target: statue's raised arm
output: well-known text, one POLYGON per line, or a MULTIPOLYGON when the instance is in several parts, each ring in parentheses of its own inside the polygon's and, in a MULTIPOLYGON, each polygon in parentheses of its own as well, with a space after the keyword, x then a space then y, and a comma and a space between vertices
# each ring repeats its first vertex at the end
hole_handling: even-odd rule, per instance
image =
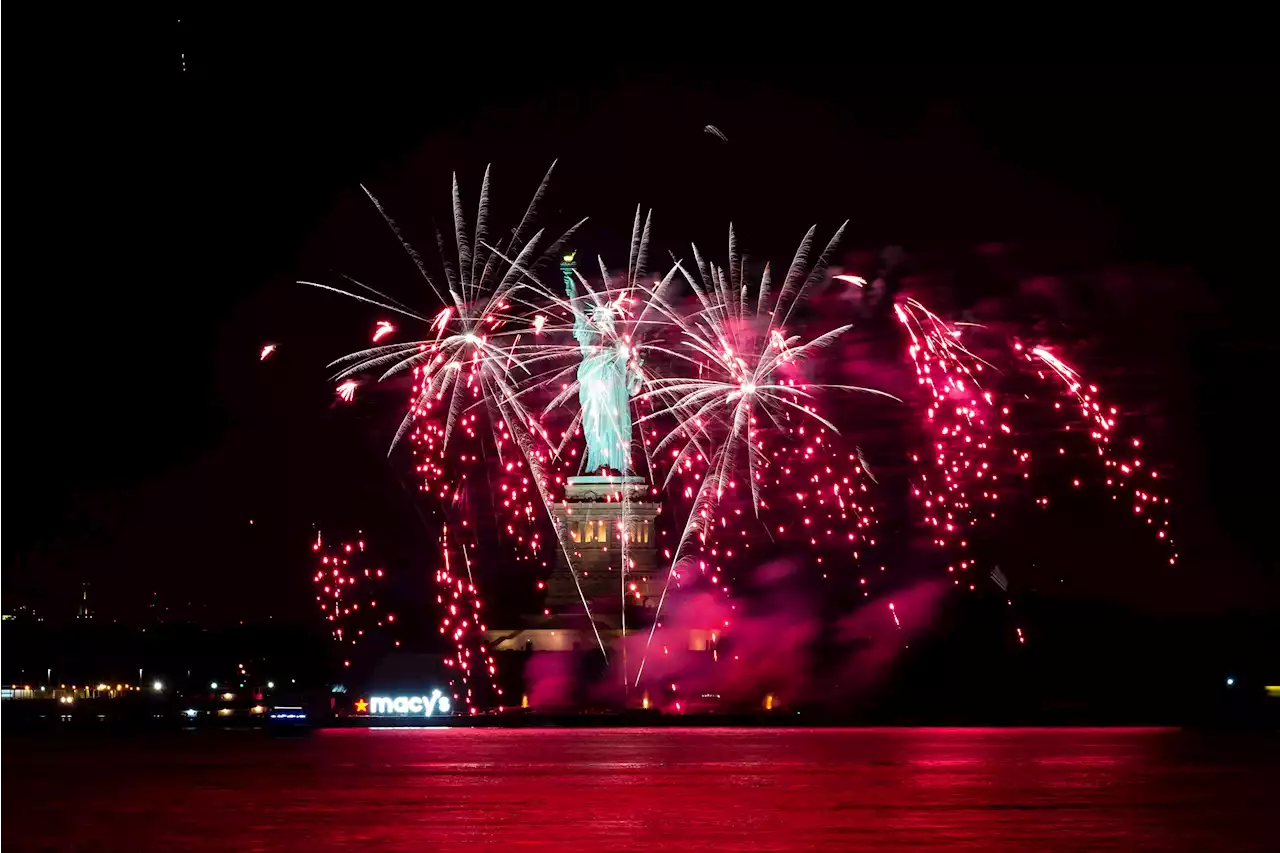
POLYGON ((576 286, 575 273, 576 265, 575 261, 576 251, 562 254, 562 262, 560 266, 567 296, 574 311, 578 313, 576 302, 576 286))
POLYGON ((576 265, 575 261, 576 251, 562 254, 562 262, 560 266, 568 304, 574 315, 573 336, 580 344, 584 357, 590 354, 589 348, 595 344, 596 335, 590 324, 590 319, 582 306, 578 304, 576 282, 576 265))

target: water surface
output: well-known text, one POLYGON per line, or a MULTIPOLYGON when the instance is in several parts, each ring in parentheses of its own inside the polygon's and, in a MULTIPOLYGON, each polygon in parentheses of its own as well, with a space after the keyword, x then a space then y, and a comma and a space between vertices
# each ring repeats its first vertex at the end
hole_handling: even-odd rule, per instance
POLYGON ((5 850, 385 851, 580 850, 613 851, 856 850, 1263 850, 1272 821, 1280 746, 1275 739, 1213 736, 1159 729, 660 729, 582 730, 480 729, 328 730, 304 739, 272 739, 254 732, 211 732, 135 738, 4 737, 3 844, 5 850))

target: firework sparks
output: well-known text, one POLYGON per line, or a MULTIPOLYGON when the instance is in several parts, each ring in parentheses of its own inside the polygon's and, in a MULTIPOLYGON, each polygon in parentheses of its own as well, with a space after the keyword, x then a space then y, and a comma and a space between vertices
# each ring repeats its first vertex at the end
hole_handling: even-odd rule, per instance
POLYGON ((338 385, 336 389, 337 394, 344 402, 351 403, 354 399, 355 393, 359 383, 354 380, 347 380, 338 385))
POLYGON ((273 355, 277 349, 277 344, 264 344, 260 351, 260 361, 264 361, 273 355))
POLYGON ((377 323, 372 336, 372 341, 376 343, 385 337, 396 332, 395 328, 391 322, 383 320, 377 323))

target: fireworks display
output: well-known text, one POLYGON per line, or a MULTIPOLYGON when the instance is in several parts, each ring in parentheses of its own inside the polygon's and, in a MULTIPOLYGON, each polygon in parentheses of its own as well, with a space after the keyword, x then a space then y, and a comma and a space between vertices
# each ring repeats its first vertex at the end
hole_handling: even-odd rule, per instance
MULTIPOLYGON (((442 276, 433 276, 378 200, 369 195, 438 303, 420 312, 350 278, 351 289, 305 282, 370 304, 409 320, 404 329, 378 320, 369 347, 334 361, 338 397, 350 404, 363 378, 404 381, 409 401, 391 446, 408 440, 417 487, 442 511, 436 604, 441 608, 439 632, 451 641, 454 699, 472 712, 503 704, 480 595, 482 585, 503 583, 502 567, 522 563, 538 573, 540 591, 559 549, 572 573, 583 608, 591 610, 576 567, 582 546, 566 527, 566 481, 578 474, 639 475, 648 485, 641 496, 620 485, 616 492, 621 600, 642 598, 628 574, 635 500, 661 501, 661 590, 645 621, 639 661, 622 678, 639 687, 650 652, 664 653, 680 639, 663 637, 663 605, 676 591, 704 587, 728 596, 734 579, 766 550, 798 554, 823 582, 840 584, 865 599, 893 573, 876 551, 879 520, 899 480, 896 460, 872 459, 856 441, 862 399, 879 398, 910 413, 922 438, 905 459, 912 518, 937 548, 954 585, 973 591, 984 576, 1005 592, 1009 578, 974 552, 974 531, 991 526, 1015 500, 1049 509, 1055 489, 1086 486, 1084 473, 1065 484, 1041 481, 1035 461, 1045 454, 1096 457, 1095 479, 1131 508, 1175 564, 1165 476, 1141 455, 1142 437, 1122 431, 1118 411, 1047 343, 1002 340, 978 325, 950 322, 909 296, 892 305, 897 323, 874 334, 900 336, 902 360, 867 368, 915 372, 916 393, 902 400, 871 385, 820 382, 820 352, 861 329, 837 320, 820 329, 797 308, 827 279, 827 262, 843 235, 843 225, 816 254, 812 227, 778 282, 767 263, 751 276, 731 226, 726 263, 716 266, 693 246, 691 263, 675 257, 664 274, 647 272, 651 219, 636 209, 626 273, 614 273, 597 257, 598 278, 584 276, 564 244, 581 222, 550 242, 531 229, 550 169, 507 241, 490 242, 488 169, 470 236, 457 179, 453 181, 453 236, 442 276), (622 386, 596 382, 597 363, 616 371, 622 386), (490 533, 512 545, 514 557, 497 557, 490 533), (600 412, 609 412, 621 435, 602 426, 600 412), (589 432, 604 463, 583 448, 589 432), (559 277, 546 270, 548 258, 559 262, 559 277)), ((319 600, 340 642, 356 642, 354 590, 368 587, 367 569, 349 570, 350 545, 326 553, 317 539, 319 600)), ((732 635, 732 619, 722 619, 712 636, 732 635)), ((861 276, 840 273, 840 282, 861 289, 861 276)), ((611 652, 593 621, 594 638, 605 657, 611 652)), ((624 651, 628 628, 625 602, 621 616, 624 651)), ((888 603, 893 624, 903 626, 893 602, 888 603)))

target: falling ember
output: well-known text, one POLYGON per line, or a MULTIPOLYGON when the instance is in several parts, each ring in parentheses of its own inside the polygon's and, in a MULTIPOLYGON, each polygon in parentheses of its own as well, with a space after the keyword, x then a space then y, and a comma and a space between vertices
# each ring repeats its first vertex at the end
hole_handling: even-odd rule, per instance
MULTIPOLYGON (((1112 443, 1118 432, 1118 411, 1115 405, 1104 405, 1096 385, 1084 385, 1077 371, 1044 346, 1036 346, 1028 353, 1017 350, 1030 362, 1037 360, 1050 368, 1076 400, 1080 415, 1090 426, 1089 434, 1094 446, 1094 457, 1102 462, 1107 486, 1111 488, 1114 497, 1128 496, 1134 480, 1143 472, 1144 462, 1139 453, 1143 443, 1137 436, 1128 441, 1128 448, 1119 449, 1112 443)), ((1146 512, 1165 513, 1169 498, 1158 496, 1142 487, 1132 490, 1134 515, 1141 516, 1146 512)), ((1167 530, 1169 520, 1160 514, 1157 518, 1148 517, 1148 523, 1157 527, 1156 539, 1171 548, 1170 565, 1176 564, 1177 556, 1167 530)), ((1150 470, 1149 479, 1159 479, 1158 472, 1150 470)), ((1072 485, 1080 485, 1077 479, 1072 485)))
POLYGON ((277 350, 277 344, 265 344, 260 351, 260 361, 266 360, 269 357, 277 350))
POLYGON ((315 567, 312 578, 316 603, 334 641, 346 649, 366 642, 375 635, 389 630, 392 618, 383 619, 385 600, 381 607, 378 600, 385 571, 369 564, 363 539, 326 548, 323 535, 319 531, 310 548, 315 558, 315 567))
POLYGON ((394 326, 388 321, 383 320, 377 323, 372 336, 372 342, 378 342, 383 338, 395 332, 394 326))
MULTIPOLYGON (((452 541, 446 524, 441 533, 441 568, 437 570, 435 578, 439 591, 435 600, 443 607, 438 632, 452 641, 455 654, 444 661, 453 673, 449 682, 455 699, 460 698, 472 713, 477 713, 476 694, 480 681, 475 669, 481 669, 493 703, 501 710, 503 691, 498 685, 496 663, 485 637, 486 626, 465 543, 452 541), (455 563, 460 556, 467 577, 455 574, 455 563), (460 547, 461 555, 453 551, 454 547, 460 547)), ((527 697, 521 704, 527 707, 527 697)))

